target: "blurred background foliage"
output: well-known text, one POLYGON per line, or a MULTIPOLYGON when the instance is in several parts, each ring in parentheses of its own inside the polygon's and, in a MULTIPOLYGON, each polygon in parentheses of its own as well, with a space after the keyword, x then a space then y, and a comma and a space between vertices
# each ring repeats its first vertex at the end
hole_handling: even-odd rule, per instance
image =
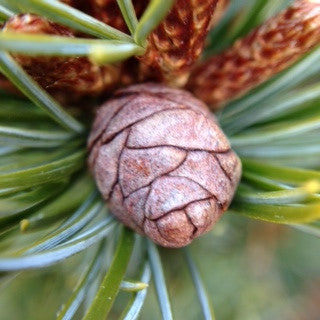
MULTIPOLYGON (((194 242, 191 246, 191 251, 198 265, 215 308, 216 320, 269 320, 273 319, 290 320, 319 320, 320 308, 319 304, 320 294, 320 243, 317 238, 293 229, 263 222, 257 222, 227 213, 211 233, 194 242)), ((8 283, 2 284, 0 298, 1 319, 32 319, 36 320, 55 319, 56 312, 71 294, 83 269, 84 261, 88 261, 88 252, 84 252, 54 266, 41 270, 22 272, 8 283)), ((175 319, 202 319, 201 310, 197 303, 191 281, 180 251, 175 250, 161 249, 175 319)), ((161 319, 153 286, 151 285, 140 319, 161 319)), ((117 319, 123 308, 123 297, 119 296, 112 314, 108 319, 117 319)), ((81 319, 80 315, 74 319, 81 319)))

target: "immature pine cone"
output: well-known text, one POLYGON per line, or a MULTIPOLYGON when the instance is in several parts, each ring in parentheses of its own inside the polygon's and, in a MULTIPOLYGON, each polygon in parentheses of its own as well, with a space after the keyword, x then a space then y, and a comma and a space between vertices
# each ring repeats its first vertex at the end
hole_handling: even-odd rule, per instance
POLYGON ((140 80, 149 80, 167 83, 176 87, 180 87, 184 86, 188 79, 191 67, 201 54, 214 12, 218 0, 176 0, 172 8, 167 16, 161 23, 150 35, 148 39, 149 41, 146 54, 140 58, 140 80))
POLYGON ((228 101, 239 97, 258 85, 267 80, 277 73, 283 70, 294 63, 304 54, 320 43, 320 0, 296 0, 290 7, 269 20, 253 31, 246 37, 237 41, 233 46, 220 54, 211 58, 207 61, 197 67, 190 76, 190 80, 187 86, 195 95, 208 104, 214 109, 221 107, 228 101))
MULTIPOLYGON (((118 4, 116 0, 63 0, 61 1, 79 10, 84 12, 89 15, 117 29, 127 33, 129 32, 120 10, 118 4)), ((133 3, 137 17, 140 18, 143 12, 147 6, 149 0, 134 0, 133 3)))
MULTIPOLYGON (((84 99, 98 96, 114 90, 117 85, 120 78, 121 68, 117 65, 109 65, 101 66, 94 63, 85 57, 58 57, 36 56, 14 55, 15 59, 26 71, 30 75, 45 89, 61 103, 70 104, 80 101, 84 99)), ((14 16, 7 21, 2 28, 2 32, 11 32, 33 34, 42 34, 67 37, 75 37, 75 33, 70 29, 55 23, 49 21, 42 17, 31 14, 23 14, 14 16)), ((0 79, 0 87, 5 87, 10 88, 10 83, 0 79)))
POLYGON ((88 144, 90 152, 89 165, 104 199, 108 201, 113 214, 126 225, 143 235, 147 236, 160 245, 168 247, 181 247, 187 245, 196 237, 208 231, 229 205, 233 196, 241 175, 241 164, 218 125, 213 115, 210 114, 206 106, 186 91, 169 88, 163 85, 151 83, 131 86, 116 93, 113 99, 108 101, 98 110, 88 144))

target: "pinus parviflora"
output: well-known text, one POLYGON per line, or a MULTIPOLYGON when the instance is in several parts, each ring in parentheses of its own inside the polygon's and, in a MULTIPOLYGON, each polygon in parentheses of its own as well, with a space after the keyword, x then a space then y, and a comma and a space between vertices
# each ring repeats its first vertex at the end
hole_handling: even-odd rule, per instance
MULTIPOLYGON (((320 167, 319 58, 320 2, 315 0, 279 1, 156 1, 57 1, 33 0, 13 1, 1 0, 0 5, 1 32, 0 37, 0 145, 0 235, 1 305, 0 318, 9 319, 137 319, 142 309, 141 318, 214 319, 212 301, 216 301, 215 310, 218 319, 247 319, 251 317, 291 319, 316 319, 319 313, 316 296, 320 293, 312 284, 319 276, 319 261, 314 259, 317 243, 292 228, 320 236, 320 167), (121 99, 121 93, 112 98, 112 94, 131 84, 150 82, 185 89, 207 104, 215 113, 219 124, 242 161, 242 178, 228 212, 212 231, 188 247, 173 250, 161 249, 150 241, 123 227, 112 215, 96 188, 95 183, 87 168, 87 140, 97 106, 109 99, 121 99), (300 293, 298 299, 293 293, 288 302, 279 303, 286 288, 300 293), (276 244, 283 244, 290 240, 295 249, 281 251, 276 244), (292 265, 292 261, 299 262, 303 285, 292 265), (156 300, 160 306, 157 310, 152 307, 156 300), (255 222, 244 217, 264 221, 255 222)), ((182 94, 188 104, 195 98, 182 94)))

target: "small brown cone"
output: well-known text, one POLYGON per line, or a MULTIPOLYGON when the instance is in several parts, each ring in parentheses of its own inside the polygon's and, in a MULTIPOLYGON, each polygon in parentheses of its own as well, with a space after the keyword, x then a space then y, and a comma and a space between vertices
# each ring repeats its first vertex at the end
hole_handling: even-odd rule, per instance
MULTIPOLYGON (((116 0, 63 0, 63 2, 79 10, 84 12, 89 15, 119 30, 124 32, 128 32, 128 29, 122 15, 116 0)), ((149 1, 147 0, 138 0, 133 2, 137 16, 140 17, 143 11, 146 7, 149 1)))
POLYGON ((188 79, 190 68, 197 59, 201 53, 203 48, 205 39, 209 29, 210 23, 216 4, 218 0, 177 0, 166 18, 149 37, 149 43, 146 55, 141 57, 140 80, 154 80, 180 87, 184 85, 188 79))
POLYGON ((212 28, 216 25, 217 25, 224 15, 229 7, 230 3, 230 0, 219 0, 217 3, 215 10, 210 23, 210 28, 212 28))
POLYGON ((231 48, 212 58, 197 67, 193 72, 187 87, 191 91, 199 98, 208 104, 214 109, 221 107, 228 101, 239 97, 266 80, 296 62, 301 56, 314 47, 320 42, 320 0, 300 0, 295 2, 290 7, 265 23, 252 32, 246 37, 236 42, 231 48))
MULTIPOLYGON (((64 57, 35 57, 19 55, 14 55, 17 61, 38 83, 58 100, 65 104, 75 103, 85 98, 96 97, 114 89, 120 77, 121 68, 117 65, 111 66, 100 66, 91 62, 87 58, 79 57, 66 58, 64 57)), ((70 37, 74 37, 74 33, 69 29, 40 17, 35 15, 26 14, 15 16, 7 21, 3 28, 4 31, 34 34, 44 34, 70 37)), ((1 86, 8 85, 4 80, 1 86)))

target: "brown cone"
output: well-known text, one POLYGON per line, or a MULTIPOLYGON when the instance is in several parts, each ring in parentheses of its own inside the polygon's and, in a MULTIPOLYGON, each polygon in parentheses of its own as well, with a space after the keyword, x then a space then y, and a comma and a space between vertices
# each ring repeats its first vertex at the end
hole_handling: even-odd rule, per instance
MULTIPOLYGON (((70 58, 60 57, 33 57, 29 56, 15 55, 17 61, 38 83, 58 100, 65 104, 74 103, 86 98, 95 97, 113 90, 119 80, 121 69, 118 65, 112 65, 100 66, 91 62, 87 58, 79 57, 70 58)), ((4 31, 34 34, 44 34, 70 37, 74 37, 74 32, 69 29, 40 17, 35 15, 26 14, 15 16, 7 21, 2 29, 4 31)))
POLYGON ((142 80, 154 80, 176 86, 180 87, 184 85, 188 79, 190 68, 200 55, 202 51, 216 4, 218 0, 177 0, 166 18, 149 37, 149 43, 146 54, 141 59, 141 67, 140 73, 142 80))
MULTIPOLYGON (((38 57, 16 56, 17 60, 36 81, 59 101, 65 104, 75 103, 84 98, 101 96, 113 90, 117 87, 151 79, 177 86, 182 86, 186 83, 191 67, 201 53, 207 33, 209 29, 215 6, 218 0, 212 0, 208 1, 200 0, 189 1, 185 0, 177 0, 173 8, 167 17, 155 31, 150 35, 147 53, 138 61, 134 58, 124 63, 114 66, 109 65, 101 67, 84 58, 56 58, 38 57)), ((64 0, 63 2, 80 10, 122 31, 128 31, 115 0, 99 0, 84 1, 64 0)), ((9 20, 5 25, 4 30, 28 33, 39 33, 68 36, 78 36, 75 32, 39 17, 32 15, 21 15, 9 20)), ((134 1, 135 10, 139 18, 149 1, 144 0, 134 1)))
MULTIPOLYGON (((131 65, 126 70, 126 76, 130 81, 124 81, 124 84, 148 80, 154 80, 180 87, 184 85, 187 81, 190 69, 201 53, 204 45, 204 42, 212 21, 214 9, 219 0, 212 0, 208 1, 202 0, 176 0, 175 4, 167 17, 160 25, 149 37, 149 41, 147 53, 140 58, 140 62, 134 61, 141 66, 137 69, 131 65)), ((128 32, 128 31, 117 4, 116 0, 91 0, 87 1, 64 0, 64 2, 122 31, 128 32)), ((139 0, 133 2, 138 19, 147 6, 149 1, 145 0, 139 0)), ((218 14, 222 12, 227 0, 220 0, 221 4, 218 14)))
POLYGON ((218 24, 228 9, 230 4, 230 0, 219 0, 217 3, 215 10, 210 23, 210 28, 212 28, 218 24))
POLYGON ((211 58, 207 61, 195 68, 186 87, 198 97, 215 109, 219 108, 228 101, 239 97, 266 80, 294 63, 304 54, 319 43, 320 39, 320 0, 300 0, 295 2, 289 8, 273 18, 272 18, 252 32, 246 37, 236 42, 231 48, 220 54, 211 58))
MULTIPOLYGON (((97 19, 119 30, 124 32, 128 32, 128 29, 122 15, 116 0, 63 0, 63 2, 87 14, 92 16, 97 19)), ((140 17, 149 2, 148 0, 138 0, 133 2, 137 16, 140 17)))

